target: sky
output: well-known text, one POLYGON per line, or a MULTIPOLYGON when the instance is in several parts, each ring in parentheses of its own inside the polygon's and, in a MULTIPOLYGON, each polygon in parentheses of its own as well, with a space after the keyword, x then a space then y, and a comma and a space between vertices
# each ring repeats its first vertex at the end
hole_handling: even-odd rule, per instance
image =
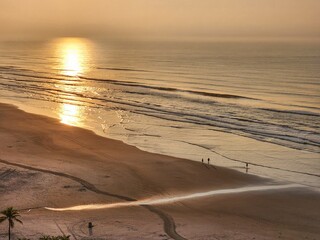
POLYGON ((320 38, 320 0, 0 0, 0 38, 9 39, 37 39, 59 37, 123 38, 169 38, 188 39, 242 38, 246 39, 275 38, 311 38, 320 38))

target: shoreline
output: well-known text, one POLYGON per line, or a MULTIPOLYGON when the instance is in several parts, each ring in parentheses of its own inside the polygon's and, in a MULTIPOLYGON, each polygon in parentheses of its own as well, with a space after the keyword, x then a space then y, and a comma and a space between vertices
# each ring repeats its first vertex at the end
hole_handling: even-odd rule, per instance
MULTIPOLYGON (((220 139, 217 143, 217 149, 208 148, 203 145, 185 141, 178 143, 172 142, 172 146, 166 142, 171 141, 171 139, 163 139, 157 140, 148 138, 135 141, 134 138, 140 138, 140 136, 133 137, 120 137, 116 134, 110 133, 107 134, 99 128, 100 124, 92 121, 89 122, 83 121, 79 126, 66 124, 66 125, 77 127, 91 131, 92 133, 101 137, 122 142, 123 143, 138 148, 139 150, 154 154, 166 155, 172 157, 199 162, 203 156, 208 156, 213 158, 215 164, 219 166, 231 169, 244 173, 248 173, 245 166, 247 162, 250 165, 249 174, 278 181, 285 181, 298 184, 316 189, 320 189, 319 180, 319 176, 314 162, 317 158, 318 154, 290 148, 280 145, 263 141, 259 141, 245 136, 235 135, 231 133, 216 131, 211 133, 214 139, 220 139), (314 167, 307 165, 307 168, 301 171, 302 164, 298 161, 298 165, 286 165, 285 163, 297 160, 300 159, 304 159, 313 161, 314 167), (150 142, 146 144, 141 145, 141 141, 150 142), (192 149, 184 152, 184 148, 192 149), (194 155, 189 154, 194 151, 194 155), (181 143, 186 145, 178 145, 181 143), (188 154, 183 153, 188 151, 188 154)), ((2 103, 12 105, 25 112, 55 119, 62 123, 63 121, 59 115, 45 108, 38 108, 34 106, 31 107, 22 103, 13 101, 2 100, 2 103)))
MULTIPOLYGON (((117 140, 113 140, 100 136, 89 130, 62 124, 55 119, 25 112, 14 106, 0 103, 0 177, 3 181, 0 190, 4 198, 0 199, 1 209, 9 202, 17 209, 35 208, 41 206, 62 207, 83 204, 112 202, 137 200, 157 196, 172 196, 189 193, 229 188, 233 188, 263 184, 275 184, 280 183, 273 180, 242 173, 229 169, 178 158, 146 152, 117 140)), ((317 228, 320 222, 319 212, 314 211, 320 198, 320 194, 307 188, 298 190, 288 189, 281 191, 256 192, 229 196, 219 196, 211 198, 189 200, 156 207, 149 206, 143 207, 69 213, 53 213, 42 210, 33 210, 29 213, 22 213, 23 218, 31 221, 16 227, 13 232, 27 237, 36 234, 59 234, 59 225, 76 240, 87 236, 86 223, 89 219, 105 227, 95 229, 94 236, 112 239, 166 239, 170 237, 174 239, 214 239, 224 236, 228 239, 245 239, 262 236, 266 239, 274 239, 280 235, 290 239, 312 238, 317 236, 320 232, 317 228), (235 233, 239 234, 234 238, 235 233), (31 225, 36 222, 36 226, 31 225)), ((1 224, 0 229, 0 237, 6 228, 1 224)))

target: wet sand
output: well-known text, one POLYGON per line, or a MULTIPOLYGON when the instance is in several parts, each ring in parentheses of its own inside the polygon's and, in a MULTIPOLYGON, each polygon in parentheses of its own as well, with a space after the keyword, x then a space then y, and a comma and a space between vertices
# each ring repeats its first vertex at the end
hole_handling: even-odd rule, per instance
MULTIPOLYGON (((285 184, 228 169, 162 155, 145 152, 121 142, 101 137, 87 130, 62 124, 57 120, 42 116, 26 113, 10 105, 0 104, 0 209, 12 206, 21 210, 23 225, 16 224, 13 231, 16 236, 34 238, 43 234, 68 234, 73 239, 235 239, 317 239, 320 234, 320 195, 318 191, 305 188, 293 188, 204 197, 171 203, 164 205, 146 205, 135 207, 67 212, 55 212, 46 210, 42 207, 54 207, 58 208, 95 203, 114 203, 141 200, 153 197, 165 197, 230 188, 274 184, 285 184), (87 224, 91 221, 95 226, 90 238, 87 224)), ((0 238, 5 237, 6 225, 0 223, 0 238)))

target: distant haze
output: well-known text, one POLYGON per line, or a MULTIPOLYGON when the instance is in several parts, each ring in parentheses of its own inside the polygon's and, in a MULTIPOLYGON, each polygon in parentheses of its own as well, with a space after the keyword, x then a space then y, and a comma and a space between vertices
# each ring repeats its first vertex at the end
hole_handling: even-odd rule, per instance
POLYGON ((320 38, 320 0, 0 0, 0 38, 7 39, 30 39, 60 37, 86 37, 109 38, 188 38, 193 39, 236 38, 254 39, 267 38, 278 38, 293 39, 297 38, 316 39, 320 38))

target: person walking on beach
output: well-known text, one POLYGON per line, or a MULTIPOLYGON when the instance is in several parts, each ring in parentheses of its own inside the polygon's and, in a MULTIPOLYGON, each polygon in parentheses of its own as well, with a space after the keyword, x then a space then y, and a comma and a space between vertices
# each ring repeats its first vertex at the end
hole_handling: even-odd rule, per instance
POLYGON ((89 221, 88 226, 89 232, 89 236, 92 236, 93 232, 92 230, 94 226, 91 221, 90 223, 89 221))
POLYGON ((202 157, 202 162, 203 164, 204 160, 202 157))
POLYGON ((208 158, 208 165, 210 165, 210 158, 208 158))

